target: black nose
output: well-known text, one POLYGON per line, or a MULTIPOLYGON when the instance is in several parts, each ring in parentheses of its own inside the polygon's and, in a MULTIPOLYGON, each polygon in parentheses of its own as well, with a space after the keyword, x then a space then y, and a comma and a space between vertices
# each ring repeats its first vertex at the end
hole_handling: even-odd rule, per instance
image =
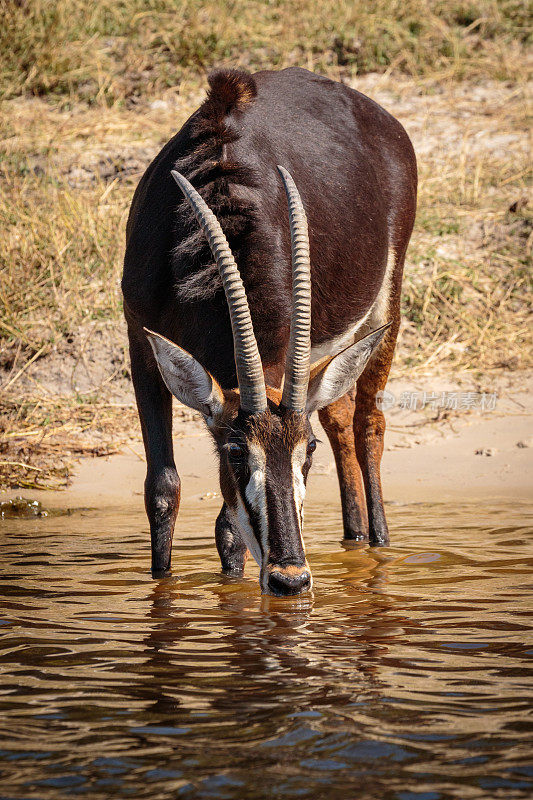
POLYGON ((268 580, 268 589, 271 594, 279 596, 284 596, 297 595, 310 589, 311 583, 311 576, 308 570, 304 570, 298 574, 289 574, 279 571, 274 571, 270 573, 268 580))

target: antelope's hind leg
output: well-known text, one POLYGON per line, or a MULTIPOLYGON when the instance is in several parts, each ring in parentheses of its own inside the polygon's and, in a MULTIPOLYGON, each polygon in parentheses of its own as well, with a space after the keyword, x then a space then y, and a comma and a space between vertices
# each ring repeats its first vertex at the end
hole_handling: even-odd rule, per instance
POLYGON ((147 472, 145 483, 145 506, 150 526, 151 540, 152 570, 154 577, 163 575, 170 569, 173 532, 180 501, 180 480, 174 463, 172 437, 172 397, 162 380, 150 346, 143 333, 130 328, 129 335, 132 376, 146 454, 147 472))
POLYGON ((380 467, 384 446, 385 420, 384 414, 376 405, 377 392, 385 389, 392 361, 399 325, 399 314, 396 314, 392 325, 386 333, 380 347, 373 356, 357 382, 356 404, 354 422, 355 447, 363 479, 365 490, 369 532, 369 541, 371 546, 384 546, 389 544, 389 533, 384 508, 380 474, 380 467))
POLYGON ((318 413, 320 421, 328 437, 334 454, 339 482, 341 499, 344 533, 344 539, 358 541, 368 540, 368 528, 364 490, 361 473, 355 450, 354 431, 355 387, 338 400, 322 409, 318 413))
POLYGON ((231 519, 229 514, 227 506, 225 502, 217 518, 215 526, 215 535, 217 548, 220 558, 223 572, 229 574, 242 574, 248 555, 248 551, 240 533, 231 519))

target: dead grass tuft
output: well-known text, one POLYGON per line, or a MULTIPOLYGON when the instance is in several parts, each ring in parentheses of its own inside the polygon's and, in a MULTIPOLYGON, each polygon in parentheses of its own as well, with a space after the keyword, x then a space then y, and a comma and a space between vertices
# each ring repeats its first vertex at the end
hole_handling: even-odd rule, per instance
POLYGON ((118 452, 120 445, 127 441, 136 422, 136 411, 133 404, 116 404, 94 399, 43 398, 27 395, 22 399, 19 394, 4 394, 0 400, 0 484, 4 487, 21 487, 35 489, 61 489, 68 485, 74 460, 82 456, 103 456, 118 452))

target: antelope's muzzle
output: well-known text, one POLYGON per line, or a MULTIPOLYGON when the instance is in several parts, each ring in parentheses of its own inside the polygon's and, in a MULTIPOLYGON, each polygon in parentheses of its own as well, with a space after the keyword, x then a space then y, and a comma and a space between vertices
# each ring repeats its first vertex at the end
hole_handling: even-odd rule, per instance
POLYGON ((288 565, 284 567, 273 565, 268 565, 268 576, 266 582, 266 590, 269 594, 277 596, 292 596, 299 595, 310 590, 312 585, 312 580, 309 568, 307 563, 303 566, 288 565))

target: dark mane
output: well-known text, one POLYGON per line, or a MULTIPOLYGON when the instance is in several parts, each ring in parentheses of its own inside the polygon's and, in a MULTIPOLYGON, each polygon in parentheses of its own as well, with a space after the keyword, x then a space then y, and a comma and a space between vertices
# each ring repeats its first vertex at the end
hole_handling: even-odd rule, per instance
MULTIPOLYGON (((250 74, 236 70, 219 70, 208 77, 209 89, 207 98, 192 119, 187 151, 173 166, 190 180, 216 215, 236 256, 243 242, 255 228, 257 213, 252 203, 231 195, 229 183, 252 187, 257 186, 256 176, 251 168, 232 163, 226 156, 226 146, 236 141, 240 136, 235 120, 242 109, 254 100, 257 94, 255 80, 250 74)), ((191 208, 183 199, 177 206, 176 228, 181 235, 172 253, 172 268, 176 292, 180 300, 193 301, 206 299, 222 288, 221 280, 204 235, 199 228, 191 208)))

